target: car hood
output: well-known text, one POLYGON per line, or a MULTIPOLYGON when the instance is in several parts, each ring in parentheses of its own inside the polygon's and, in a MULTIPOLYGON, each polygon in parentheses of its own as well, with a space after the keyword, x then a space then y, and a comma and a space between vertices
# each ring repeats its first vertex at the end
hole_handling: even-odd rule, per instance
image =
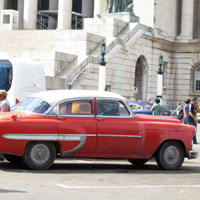
POLYGON ((32 114, 32 113, 25 112, 19 111, 13 111, 9 112, 6 112, 0 113, 0 119, 1 121, 6 120, 12 120, 15 114, 16 118, 16 119, 20 119, 24 118, 29 119, 33 119, 43 117, 41 116, 32 114))
POLYGON ((10 111, 12 112, 6 112, 0 113, 0 120, 10 120, 13 115, 16 115, 18 117, 23 117, 21 116, 26 115, 28 114, 24 113, 17 111, 18 112, 14 111, 10 111))
POLYGON ((138 116, 137 114, 138 120, 152 122, 163 122, 172 123, 176 123, 180 124, 183 123, 179 120, 173 117, 159 116, 146 115, 142 115, 138 114, 138 116))

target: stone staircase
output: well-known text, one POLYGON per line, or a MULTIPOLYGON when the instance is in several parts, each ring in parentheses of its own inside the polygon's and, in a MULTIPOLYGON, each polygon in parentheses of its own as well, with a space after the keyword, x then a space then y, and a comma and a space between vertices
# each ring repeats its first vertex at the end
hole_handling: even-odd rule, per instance
POLYGON ((36 30, 32 31, 24 30, 0 31, 0 51, 7 53, 13 56, 25 57, 39 61, 44 67, 47 85, 47 89, 74 88, 86 89, 90 83, 86 81, 83 83, 86 75, 97 81, 98 79, 98 63, 101 57, 100 54, 100 45, 102 41, 106 41, 107 47, 106 59, 107 63, 120 49, 126 49, 129 45, 134 43, 142 34, 151 32, 151 29, 138 23, 131 23, 115 18, 101 15, 103 16, 97 18, 85 19, 84 30, 36 30), (80 88, 80 81, 84 87, 80 88))
MULTIPOLYGON (((106 63, 121 49, 126 49, 129 45, 134 43, 140 37, 145 33, 151 33, 152 29, 146 26, 142 25, 138 23, 129 23, 122 21, 118 19, 108 18, 107 20, 104 16, 103 20, 102 18, 90 19, 86 19, 85 24, 85 30, 95 34, 99 33, 100 35, 104 36, 106 41, 107 46, 106 59, 106 63)), ((92 74, 92 76, 96 75, 96 80, 98 73, 98 62, 101 58, 99 49, 97 49, 88 56, 86 60, 78 65, 75 70, 68 74, 66 80, 67 88, 73 88, 84 89, 91 88, 90 82, 85 80, 83 84, 78 84, 84 80, 87 71, 92 74), (84 84, 84 88, 79 86, 84 84)), ((94 88, 97 87, 97 82, 96 85, 94 88)))

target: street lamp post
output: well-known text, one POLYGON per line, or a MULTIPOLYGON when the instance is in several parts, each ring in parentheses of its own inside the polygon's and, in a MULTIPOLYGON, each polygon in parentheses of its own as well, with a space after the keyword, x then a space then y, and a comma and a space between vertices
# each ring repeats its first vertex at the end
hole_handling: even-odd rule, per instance
POLYGON ((99 63, 99 75, 98 86, 98 90, 100 91, 104 91, 105 89, 106 69, 105 70, 106 66, 107 63, 105 62, 106 46, 105 42, 102 42, 101 45, 101 59, 99 63))
POLYGON ((157 74, 157 95, 156 97, 160 99, 161 105, 162 103, 162 99, 163 85, 163 72, 162 68, 163 64, 163 57, 161 54, 159 57, 159 68, 157 74))

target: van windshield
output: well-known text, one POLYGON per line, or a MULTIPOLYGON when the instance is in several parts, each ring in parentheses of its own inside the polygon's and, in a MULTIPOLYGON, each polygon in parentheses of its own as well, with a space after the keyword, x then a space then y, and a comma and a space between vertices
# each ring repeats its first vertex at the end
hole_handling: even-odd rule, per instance
POLYGON ((1 76, 0 81, 0 89, 2 89, 8 91, 10 89, 12 82, 12 64, 7 60, 0 60, 0 78, 1 76))
POLYGON ((45 101, 39 98, 33 97, 29 97, 31 98, 27 98, 25 101, 15 105, 15 106, 11 108, 12 112, 13 110, 17 111, 17 110, 30 112, 38 114, 42 114, 46 112, 49 109, 50 105, 45 101))

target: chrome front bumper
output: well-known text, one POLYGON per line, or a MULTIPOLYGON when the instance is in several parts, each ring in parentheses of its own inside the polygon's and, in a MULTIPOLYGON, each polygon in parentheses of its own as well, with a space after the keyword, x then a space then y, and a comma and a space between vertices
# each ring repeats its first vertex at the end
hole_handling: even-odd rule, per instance
POLYGON ((198 156, 198 151, 194 150, 189 150, 188 160, 189 159, 196 159, 198 156))

